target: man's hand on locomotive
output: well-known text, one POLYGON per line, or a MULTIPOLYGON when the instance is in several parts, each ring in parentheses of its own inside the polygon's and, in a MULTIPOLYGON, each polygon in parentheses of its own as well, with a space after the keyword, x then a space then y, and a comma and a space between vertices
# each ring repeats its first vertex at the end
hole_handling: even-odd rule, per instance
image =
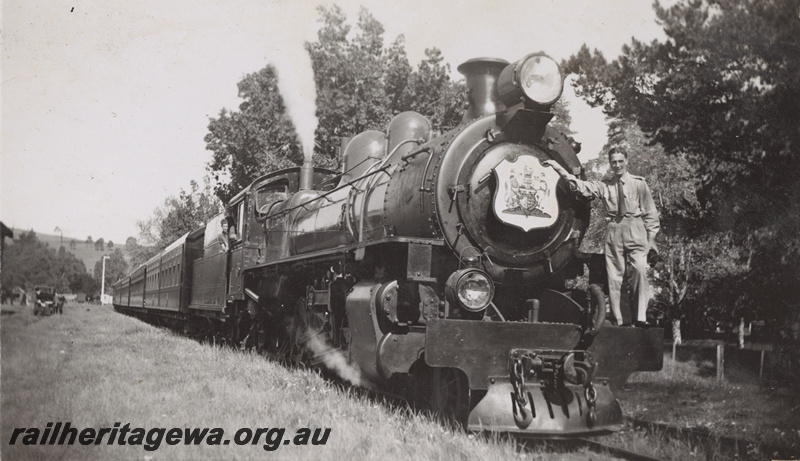
MULTIPOLYGON (((658 252, 653 242, 649 242, 650 248, 647 255, 647 262, 650 267, 655 267, 660 261, 660 257, 658 252)), ((560 165, 556 161, 552 160, 547 160, 542 162, 543 167, 552 167, 563 179, 568 179, 569 173, 560 165)))
POLYGON ((546 167, 552 167, 562 178, 566 178, 566 177, 569 173, 563 167, 553 160, 547 160, 543 162, 542 161, 542 165, 546 167))

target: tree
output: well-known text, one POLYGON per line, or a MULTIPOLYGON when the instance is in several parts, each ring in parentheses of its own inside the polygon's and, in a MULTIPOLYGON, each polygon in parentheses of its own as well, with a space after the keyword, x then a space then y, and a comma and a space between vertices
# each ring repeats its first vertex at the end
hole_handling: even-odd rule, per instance
MULTIPOLYGON (((429 49, 416 72, 412 71, 404 49, 404 38, 400 35, 388 49, 384 48, 384 27, 365 9, 361 8, 355 27, 351 28, 343 11, 337 5, 329 8, 321 6, 317 41, 305 43, 314 74, 318 123, 315 134, 313 163, 317 166, 338 169, 340 165, 339 151, 342 140, 367 130, 384 130, 392 117, 402 111, 415 110, 430 118, 435 129, 448 129, 460 123, 465 96, 464 83, 449 81, 449 68, 438 49, 429 49)), ((212 119, 206 137, 207 149, 215 153, 207 168, 216 183, 215 192, 224 202, 261 175, 278 169, 302 164, 303 157, 294 126, 287 115, 284 101, 278 90, 278 74, 271 65, 247 76, 239 83, 239 96, 244 100, 237 111, 222 111, 218 119, 212 119)))
POLYGON ((350 26, 346 24, 346 17, 338 5, 328 9, 321 5, 318 9, 321 25, 315 42, 306 42, 305 47, 311 58, 317 94, 317 117, 319 122, 315 136, 319 155, 324 163, 338 167, 340 142, 342 137, 351 137, 363 131, 372 129, 383 130, 391 116, 388 110, 390 100, 386 95, 383 77, 383 27, 363 6, 360 12, 353 42, 348 40, 350 26))
POLYGON ((131 236, 126 239, 125 248, 127 252, 128 250, 128 249, 138 245, 137 241, 138 240, 134 237, 131 236))
POLYGON ((206 148, 214 153, 207 168, 215 181, 215 193, 222 201, 226 201, 261 175, 279 169, 294 166, 302 163, 302 155, 293 124, 287 114, 285 105, 277 84, 278 75, 275 68, 270 65, 260 71, 246 75, 238 85, 239 97, 244 100, 239 106, 239 111, 222 110, 218 118, 211 118, 208 128, 210 132, 205 136, 206 148))
POLYGON ((91 236, 88 236, 86 240, 86 246, 88 249, 93 242, 93 240, 91 236))
POLYGON ((98 292, 100 288, 97 281, 88 273, 84 272, 70 281, 70 288, 73 293, 83 293, 89 296, 94 296, 98 292))
POLYGON ((54 286, 57 291, 66 291, 77 278, 86 273, 86 268, 83 262, 78 259, 62 246, 56 251, 38 240, 34 231, 21 233, 20 238, 5 248, 3 270, 0 276, 4 287, 21 287, 27 290, 35 285, 47 285, 54 286))
POLYGON ((165 199, 163 206, 155 209, 152 216, 149 220, 137 222, 140 232, 139 241, 146 243, 140 246, 135 239, 128 238, 133 253, 128 253, 134 267, 148 259, 185 234, 202 226, 213 217, 222 211, 222 206, 211 190, 210 183, 206 181, 203 189, 194 181, 190 181, 190 191, 181 190, 178 197, 171 196, 165 199))
POLYGON ((550 110, 554 115, 553 119, 549 122, 549 125, 566 136, 570 136, 574 133, 571 128, 572 119, 569 112, 568 103, 561 99, 559 99, 551 108, 550 110))
POLYGON ((385 53, 384 66, 384 82, 387 95, 389 95, 388 101, 390 114, 396 114, 406 110, 409 104, 405 99, 404 94, 410 78, 412 74, 412 68, 408 60, 404 46, 405 40, 405 36, 399 35, 385 53))
MULTIPOLYGON (((344 13, 338 6, 327 7, 319 6, 320 24, 316 41, 306 43, 305 48, 310 56, 316 91, 316 114, 318 123, 315 133, 313 162, 316 166, 337 169, 340 165, 339 152, 342 140, 367 130, 384 131, 392 117, 400 112, 414 110, 430 118, 434 130, 448 130, 461 122, 466 94, 464 82, 452 82, 449 76, 450 68, 439 50, 434 48, 426 50, 426 57, 413 72, 406 55, 403 35, 399 36, 388 48, 384 47, 384 27, 364 7, 360 10, 355 27, 351 28, 344 13)), ((215 192, 220 199, 227 200, 259 176, 277 169, 299 165, 303 159, 296 133, 278 89, 278 74, 271 65, 247 76, 239 84, 239 95, 244 101, 237 111, 222 111, 219 118, 211 120, 206 138, 207 148, 215 153, 207 167, 216 182, 215 192)))
POLYGON ((102 237, 95 241, 95 251, 104 251, 105 249, 105 243, 103 238, 102 237))
MULTIPOLYGON (((129 237, 126 242, 124 253, 131 268, 136 268, 145 262, 158 251, 154 248, 140 245, 135 237, 129 237)), ((139 223, 140 230, 144 223, 139 223)))
POLYGON ((466 98, 466 89, 464 83, 452 83, 449 77, 450 65, 446 64, 440 50, 436 48, 425 49, 426 59, 420 63, 416 72, 409 76, 407 85, 404 89, 401 98, 402 103, 399 108, 403 110, 413 110, 429 117, 435 128, 444 131, 451 129, 461 122, 466 98))
POLYGON ((113 241, 109 240, 106 246, 108 250, 112 250, 114 249, 114 245, 113 241))
POLYGON ((572 70, 580 70, 579 89, 593 104, 602 103, 609 114, 633 119, 670 153, 685 152, 703 174, 699 198, 711 203, 718 228, 729 229, 735 221, 752 211, 747 227, 765 225, 768 215, 787 211, 800 169, 800 82, 796 77, 800 71, 800 22, 796 21, 797 0, 749 1, 738 2, 726 0, 706 2, 682 1, 667 9, 657 4, 656 11, 669 40, 645 44, 634 40, 620 58, 608 65, 599 53, 589 56, 586 47, 570 61, 572 70))
POLYGON ((601 105, 609 116, 635 121, 652 142, 661 145, 668 155, 682 157, 691 165, 697 182, 695 191, 703 212, 696 216, 695 225, 705 230, 700 237, 705 246, 730 255, 728 267, 715 258, 705 260, 714 270, 702 265, 702 280, 695 282, 717 298, 730 299, 726 314, 747 312, 749 317, 762 316, 777 319, 790 314, 789 308, 800 295, 798 223, 800 196, 797 179, 800 174, 800 67, 800 23, 797 19, 798 0, 741 1, 725 0, 683 0, 666 9, 656 2, 656 13, 668 39, 646 43, 633 40, 620 57, 608 64, 602 54, 584 47, 566 63, 565 68, 579 74, 576 91, 594 105, 601 105))
POLYGON ((360 11, 352 39, 348 39, 351 29, 342 10, 335 6, 329 9, 318 6, 321 26, 315 42, 305 43, 311 59, 316 82, 318 127, 316 133, 317 152, 324 165, 339 165, 338 152, 342 138, 351 137, 366 130, 384 131, 391 118, 400 112, 413 110, 429 117, 435 130, 448 130, 461 122, 466 92, 463 82, 452 82, 449 77, 450 68, 437 48, 426 49, 426 57, 414 72, 408 61, 404 46, 404 36, 398 36, 388 48, 384 48, 383 27, 364 7, 360 11))
MULTIPOLYGON (((128 274, 128 265, 125 259, 125 256, 121 249, 116 249, 105 262, 105 290, 107 294, 110 287, 128 274)), ((103 271, 102 267, 103 263, 103 258, 102 258, 96 262, 94 268, 94 279, 98 285, 102 285, 102 275, 103 271)))
POLYGON ((70 250, 72 251, 76 250, 77 245, 75 240, 74 238, 70 241, 69 246, 70 250))

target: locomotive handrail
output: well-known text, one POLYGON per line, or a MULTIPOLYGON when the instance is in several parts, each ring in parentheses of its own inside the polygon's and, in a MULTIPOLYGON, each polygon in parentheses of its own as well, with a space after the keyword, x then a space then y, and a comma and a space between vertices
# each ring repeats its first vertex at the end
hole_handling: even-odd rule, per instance
POLYGON ((348 230, 354 241, 358 239, 355 234, 354 223, 351 222, 350 215, 352 209, 354 205, 355 197, 354 191, 358 190, 358 187, 353 186, 348 193, 345 203, 344 220, 348 230))
POLYGON ((425 187, 425 183, 427 179, 428 170, 430 166, 433 157, 433 153, 429 148, 430 153, 427 161, 422 175, 421 182, 419 190, 420 194, 420 211, 424 213, 424 199, 422 193, 427 192, 431 192, 431 190, 425 187))
MULTIPOLYGON (((314 186, 318 188, 323 185, 336 180, 348 174, 358 167, 371 159, 379 159, 376 157, 368 157, 353 166, 348 170, 334 176, 325 179, 314 186)), ((389 158, 398 148, 406 143, 413 142, 420 144, 426 142, 422 137, 417 139, 411 139, 405 140, 396 146, 390 154, 384 158, 389 158)), ((429 151, 431 148, 425 148, 405 155, 400 159, 406 162, 411 158, 423 152, 429 151)), ((366 176, 361 176, 353 181, 356 181, 366 176)), ((342 185, 346 186, 347 184, 342 185)))
POLYGON ((360 162, 353 166, 349 169, 333 176, 327 178, 318 183, 313 185, 311 189, 321 189, 323 185, 330 183, 333 184, 335 180, 340 180, 340 179, 371 159, 380 159, 376 157, 367 157, 360 162))
POLYGON ((301 204, 295 206, 272 214, 265 217, 264 220, 269 219, 289 212, 299 208, 304 208, 308 205, 322 198, 326 198, 333 193, 352 185, 368 177, 388 169, 391 165, 386 166, 363 175, 322 194, 315 197, 301 204))
POLYGON ((407 163, 409 160, 413 158, 422 153, 428 152, 428 153, 432 152, 430 147, 425 147, 425 148, 405 154, 401 159, 402 160, 407 163))
POLYGON ((386 165, 386 163, 392 155, 396 152, 398 148, 407 143, 412 142, 420 143, 421 139, 409 139, 400 143, 386 156, 377 169, 368 172, 350 181, 313 198, 303 203, 267 216, 262 219, 266 220, 289 212, 299 208, 304 208, 308 205, 320 199, 325 198, 337 191, 353 185, 358 182, 381 172, 385 172, 392 165, 386 165))

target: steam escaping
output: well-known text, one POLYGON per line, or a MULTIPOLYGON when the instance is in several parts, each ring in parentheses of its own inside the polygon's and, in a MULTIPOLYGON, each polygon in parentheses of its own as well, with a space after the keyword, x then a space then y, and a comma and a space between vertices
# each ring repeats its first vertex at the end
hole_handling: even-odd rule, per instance
POLYGON ((306 344, 314 355, 316 359, 320 360, 327 368, 341 378, 352 384, 357 386, 361 385, 361 375, 360 371, 356 365, 350 364, 342 351, 329 345, 319 335, 312 332, 306 332, 310 337, 306 344))
POLYGON ((316 115, 316 90, 311 60, 306 52, 279 54, 271 59, 271 64, 278 70, 278 85, 289 115, 293 121, 304 155, 304 161, 311 165, 314 148, 314 142, 315 132, 318 122, 316 115))

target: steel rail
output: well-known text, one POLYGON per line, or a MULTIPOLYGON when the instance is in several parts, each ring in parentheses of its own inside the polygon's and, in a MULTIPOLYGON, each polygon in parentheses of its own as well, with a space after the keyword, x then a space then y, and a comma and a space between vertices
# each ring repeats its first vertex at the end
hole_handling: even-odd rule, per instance
POLYGON ((615 446, 593 440, 582 438, 574 439, 574 441, 598 453, 606 453, 632 461, 664 461, 664 459, 655 457, 632 451, 615 446))
POLYGON ((787 454, 790 450, 784 447, 767 446, 757 441, 739 438, 716 434, 706 428, 696 427, 681 427, 666 423, 654 422, 632 417, 625 417, 625 422, 635 428, 641 428, 655 434, 665 434, 674 438, 681 438, 708 446, 716 444, 727 453, 733 456, 746 456, 755 449, 756 453, 769 454, 787 454))
POLYGON ((664 461, 664 459, 632 451, 584 437, 565 437, 561 436, 557 438, 542 438, 534 436, 528 436, 521 434, 508 434, 527 448, 531 450, 536 443, 543 442, 573 452, 580 448, 586 448, 598 454, 606 454, 632 461, 664 461))

